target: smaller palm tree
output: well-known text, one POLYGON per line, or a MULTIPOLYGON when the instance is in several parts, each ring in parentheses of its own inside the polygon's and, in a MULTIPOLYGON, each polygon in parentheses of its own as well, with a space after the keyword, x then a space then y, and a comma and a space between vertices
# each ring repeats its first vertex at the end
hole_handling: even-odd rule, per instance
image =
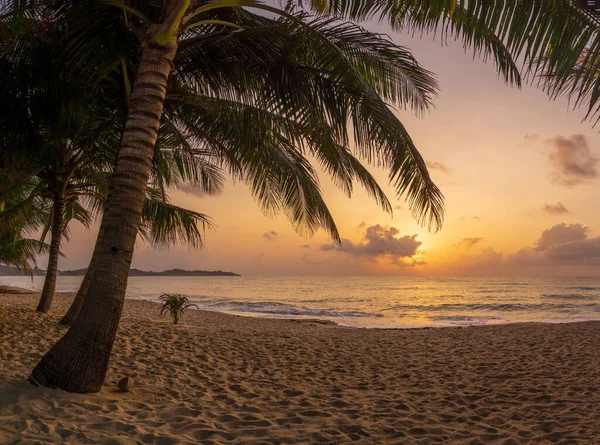
POLYGON ((172 316, 173 324, 177 324, 182 317, 185 310, 191 307, 194 307, 199 310, 198 305, 190 303, 188 298, 179 294, 170 294, 164 293, 158 298, 162 303, 160 315, 162 316, 167 312, 172 316))

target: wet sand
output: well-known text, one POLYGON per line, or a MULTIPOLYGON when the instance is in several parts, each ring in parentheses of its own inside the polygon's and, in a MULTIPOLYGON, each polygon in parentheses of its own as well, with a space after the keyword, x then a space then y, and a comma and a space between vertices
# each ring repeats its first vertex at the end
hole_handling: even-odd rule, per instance
POLYGON ((168 318, 160 318, 157 303, 127 300, 105 387, 97 394, 80 395, 33 387, 25 380, 41 356, 66 330, 56 323, 68 307, 73 295, 58 294, 50 315, 34 313, 38 295, 2 287, 0 291, 0 444, 293 444, 600 444, 600 321, 559 325, 535 324, 408 330, 373 330, 338 327, 328 323, 243 317, 210 312, 187 311, 182 325, 173 326, 168 318), (127 374, 136 381, 132 393, 119 393, 116 382, 127 374))

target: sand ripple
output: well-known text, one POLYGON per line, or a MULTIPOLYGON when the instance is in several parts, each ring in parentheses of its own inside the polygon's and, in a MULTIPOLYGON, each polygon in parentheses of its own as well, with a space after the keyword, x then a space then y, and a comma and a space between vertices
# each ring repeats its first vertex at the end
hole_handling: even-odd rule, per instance
POLYGON ((223 444, 285 444, 289 443, 344 444, 600 444, 600 322, 557 325, 522 325, 414 330, 365 330, 342 328, 323 323, 257 319, 212 313, 189 313, 183 325, 175 326, 158 317, 156 304, 128 300, 106 385, 98 395, 73 395, 58 391, 31 387, 25 380, 30 370, 54 341, 65 331, 55 323, 68 305, 70 296, 59 296, 54 314, 35 314, 36 295, 12 293, 0 296, 0 435, 0 444, 223 444), (133 393, 118 393, 115 385, 125 373, 133 377, 137 385, 133 393))

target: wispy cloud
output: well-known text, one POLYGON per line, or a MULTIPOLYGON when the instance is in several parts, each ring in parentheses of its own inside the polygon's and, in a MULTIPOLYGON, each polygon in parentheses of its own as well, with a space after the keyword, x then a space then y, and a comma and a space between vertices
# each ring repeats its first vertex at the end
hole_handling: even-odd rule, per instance
POLYGON ((479 237, 473 237, 469 238, 464 238, 458 243, 458 247, 462 247, 468 250, 470 249, 479 243, 483 238, 479 237))
POLYGON ((569 213, 569 211, 562 203, 558 202, 558 203, 553 205, 547 204, 545 204, 544 208, 543 208, 546 213, 554 215, 557 215, 569 213))
POLYGON ((539 139, 539 135, 535 133, 531 134, 527 133, 526 135, 525 133, 524 140, 526 142, 533 142, 538 140, 539 139))
POLYGON ((434 170, 438 170, 445 174, 449 176, 452 176, 453 170, 447 165, 443 163, 439 162, 427 162, 427 167, 430 169, 434 170))
POLYGON ((278 232, 274 231, 268 231, 270 232, 265 232, 262 237, 267 241, 275 241, 277 240, 279 236, 278 232))

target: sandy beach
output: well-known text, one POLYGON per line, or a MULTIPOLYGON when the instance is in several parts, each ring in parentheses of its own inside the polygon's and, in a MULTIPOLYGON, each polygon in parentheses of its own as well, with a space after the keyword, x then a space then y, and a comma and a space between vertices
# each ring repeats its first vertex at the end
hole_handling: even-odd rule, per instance
POLYGON ((157 303, 127 300, 105 387, 99 394, 75 395, 60 391, 33 387, 25 380, 40 357, 66 330, 56 323, 67 308, 73 295, 59 294, 49 315, 34 312, 38 294, 6 288, 0 290, 0 444, 280 444, 295 443, 344 444, 600 444, 600 321, 559 325, 531 324, 411 330, 373 330, 345 328, 322 322, 263 319, 194 311, 187 312, 182 325, 173 326, 167 318, 160 318, 157 303), (116 382, 127 374, 136 381, 132 393, 119 393, 116 382))

